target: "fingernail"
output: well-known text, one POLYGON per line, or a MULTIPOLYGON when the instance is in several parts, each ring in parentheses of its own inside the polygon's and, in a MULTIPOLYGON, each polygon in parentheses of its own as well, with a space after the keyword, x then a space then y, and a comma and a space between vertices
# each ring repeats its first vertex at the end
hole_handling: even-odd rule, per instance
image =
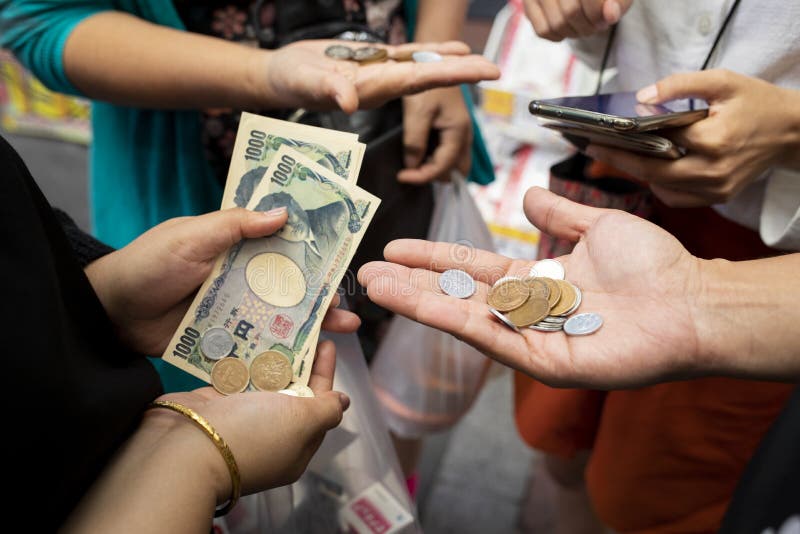
POLYGON ((350 404, 350 399, 346 394, 339 392, 339 398, 341 406, 343 411, 345 411, 349 408, 350 404))
POLYGON ((285 214, 288 208, 284 207, 278 207, 270 210, 266 212, 264 212, 264 215, 268 218, 276 218, 285 214))
POLYGON ((619 20, 621 16, 621 11, 620 7, 618 3, 612 0, 609 4, 607 12, 608 17, 606 19, 607 24, 616 24, 619 20))
POLYGON ((654 84, 645 87, 639 90, 636 95, 637 100, 642 103, 652 103, 658 100, 658 87, 654 84))

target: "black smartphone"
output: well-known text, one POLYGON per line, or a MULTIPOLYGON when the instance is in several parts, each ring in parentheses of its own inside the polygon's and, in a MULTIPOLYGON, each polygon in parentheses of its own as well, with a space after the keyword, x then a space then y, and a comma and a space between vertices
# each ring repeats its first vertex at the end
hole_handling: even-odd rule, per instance
POLYGON ((707 104, 701 100, 677 100, 658 105, 638 103, 635 92, 616 93, 540 100, 533 100, 529 105, 529 112, 536 116, 555 121, 582 125, 586 127, 623 132, 641 132, 687 125, 706 117, 708 113, 707 104))

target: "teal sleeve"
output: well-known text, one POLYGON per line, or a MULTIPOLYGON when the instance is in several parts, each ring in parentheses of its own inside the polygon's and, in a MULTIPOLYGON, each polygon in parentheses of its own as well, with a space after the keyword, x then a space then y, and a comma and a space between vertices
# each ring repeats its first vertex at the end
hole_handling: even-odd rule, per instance
POLYGON ((0 47, 8 49, 49 88, 59 92, 78 95, 80 93, 67 78, 63 63, 63 54, 66 41, 77 24, 96 13, 113 9, 111 0, 0 0, 0 47))

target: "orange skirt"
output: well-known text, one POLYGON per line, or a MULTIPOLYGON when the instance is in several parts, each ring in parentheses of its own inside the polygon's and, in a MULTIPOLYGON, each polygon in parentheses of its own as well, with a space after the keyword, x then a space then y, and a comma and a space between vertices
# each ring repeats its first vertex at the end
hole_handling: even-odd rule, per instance
MULTIPOLYGON (((516 422, 521 437, 532 447, 567 459, 580 450, 592 450, 586 473, 587 488, 596 513, 605 524, 621 533, 716 532, 741 473, 766 431, 790 396, 794 386, 789 384, 721 378, 709 378, 663 384, 635 390, 605 392, 550 388, 520 373, 515 373, 516 422)), ((659 223, 679 239, 695 255, 706 258, 720 257, 736 261, 771 256, 778 252, 765 247, 755 232, 724 219, 710 208, 670 209, 657 203, 656 210, 659 223)))

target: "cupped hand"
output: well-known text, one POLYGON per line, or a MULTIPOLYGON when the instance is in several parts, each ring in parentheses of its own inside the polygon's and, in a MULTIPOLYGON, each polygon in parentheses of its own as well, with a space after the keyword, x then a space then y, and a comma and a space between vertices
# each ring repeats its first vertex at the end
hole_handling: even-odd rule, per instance
MULTIPOLYGON (((207 419, 223 438, 232 451, 241 475, 242 493, 246 494, 292 483, 299 478, 320 445, 327 431, 338 426, 350 401, 346 395, 332 390, 335 365, 335 345, 327 340, 319 345, 309 385, 315 394, 315 398, 303 398, 268 392, 248 392, 225 397, 208 387, 189 392, 167 394, 159 398, 182 404, 194 410, 207 419)), ((174 442, 192 444, 192 448, 203 448, 206 461, 215 471, 218 502, 224 502, 231 494, 230 475, 219 453, 201 432, 186 422, 183 416, 164 410, 147 411, 140 431, 162 434, 177 428, 179 432, 174 442)))
POLYGON ((524 6, 526 14, 538 36, 553 41, 560 41, 566 38, 584 37, 605 30, 610 26, 618 22, 631 6, 633 0, 524 0, 524 6))
POLYGON ((407 183, 424 183, 438 179, 447 180, 451 170, 456 169, 463 174, 468 174, 471 162, 472 126, 471 118, 459 86, 432 90, 403 98, 404 126, 405 168, 398 173, 398 180, 407 183), (424 160, 431 130, 437 130, 439 134, 439 142, 428 160, 424 160))
MULTIPOLYGON (((198 216, 172 219, 153 228, 125 247, 95 261, 86 268, 86 273, 106 311, 114 324, 121 339, 133 349, 145 354, 160 355, 186 312, 197 290, 210 273, 218 256, 241 239, 267 236, 278 230, 286 222, 286 212, 256 212, 236 208, 198 216)), ((339 303, 336 297, 322 324, 323 329, 338 332, 353 332, 360 323, 358 317, 347 311, 335 308, 339 303)))
POLYGON ((490 315, 486 301, 487 291, 496 280, 507 275, 525 276, 534 262, 526 260, 513 260, 499 255, 452 244, 410 240, 390 242, 385 251, 387 262, 370 262, 359 271, 359 279, 374 302, 390 310, 453 335, 495 359, 554 386, 604 388, 632 387, 695 374, 699 356, 705 349, 701 340, 702 321, 695 316, 696 302, 702 293, 701 261, 689 254, 675 238, 651 223, 621 211, 592 208, 576 204, 537 187, 527 192, 524 209, 529 219, 545 233, 578 242, 570 256, 560 258, 566 269, 566 279, 580 288, 584 297, 578 312, 598 312, 604 319, 604 326, 592 336, 578 337, 522 329, 522 333, 513 332, 490 315), (475 296, 462 300, 445 295, 438 287, 438 273, 451 268, 462 269, 475 278, 478 287, 475 296))
POLYGON ((587 147, 587 154, 651 184, 654 194, 671 207, 695 207, 727 202, 774 165, 800 166, 800 91, 782 88, 761 80, 725 70, 710 70, 700 72, 675 74, 639 91, 638 98, 641 102, 655 104, 677 99, 696 97, 706 99, 709 104, 709 116, 689 126, 665 132, 677 145, 687 149, 687 155, 677 160, 662 160, 598 145, 587 147))
POLYGON ((270 54, 266 68, 266 99, 274 107, 300 107, 314 110, 339 108, 349 113, 357 109, 372 108, 399 97, 439 87, 497 79, 501 73, 495 65, 481 56, 469 54, 469 47, 462 42, 454 41, 439 43, 412 43, 395 46, 385 46, 390 57, 399 57, 418 50, 436 51, 444 57, 443 61, 432 63, 416 63, 412 61, 388 61, 361 65, 352 61, 335 60, 325 55, 324 50, 334 43, 353 47, 368 46, 367 44, 332 40, 308 40, 289 44, 270 54))

